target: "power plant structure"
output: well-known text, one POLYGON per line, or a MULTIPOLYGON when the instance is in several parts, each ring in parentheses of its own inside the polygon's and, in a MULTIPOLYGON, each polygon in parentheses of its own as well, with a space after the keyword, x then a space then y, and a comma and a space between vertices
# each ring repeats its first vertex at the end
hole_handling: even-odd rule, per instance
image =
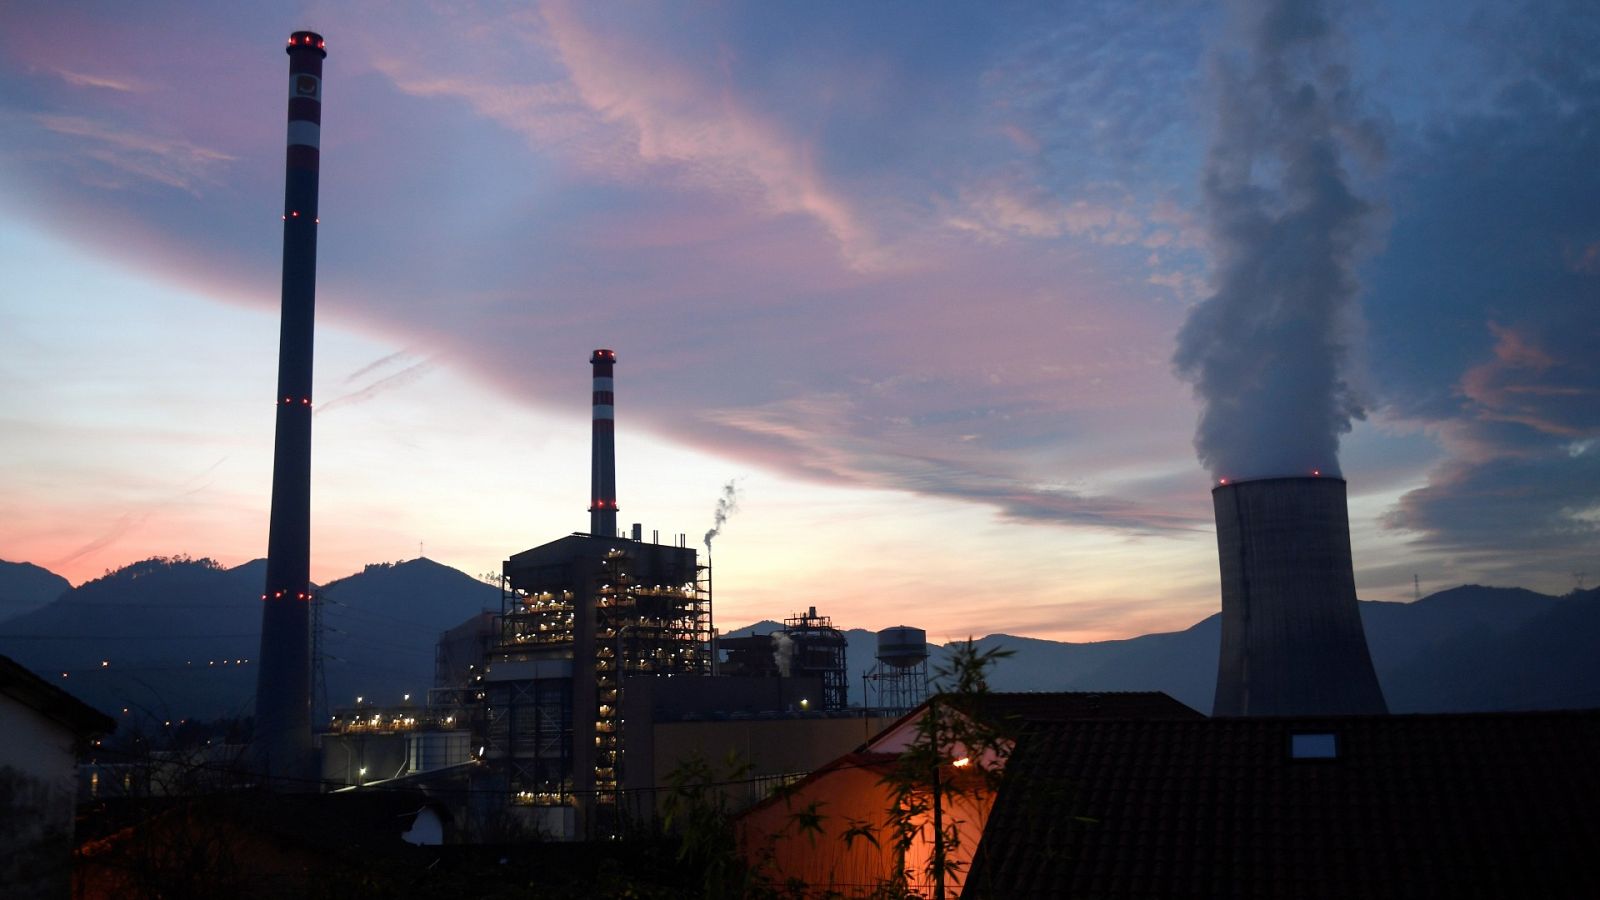
POLYGON ((630 733, 621 709, 636 678, 710 675, 710 606, 696 552, 680 534, 677 546, 643 541, 643 526, 635 525, 630 539, 618 536, 614 444, 614 351, 602 348, 593 352, 593 427, 590 534, 576 533, 511 556, 502 567, 502 608, 482 679, 484 734, 483 759, 501 771, 508 791, 530 805, 544 807, 554 815, 538 823, 549 832, 572 832, 577 797, 594 798, 587 806, 609 828, 627 764, 630 733))
POLYGON ((310 623, 310 522, 312 383, 323 59, 326 55, 324 38, 311 31, 296 31, 288 40, 289 72, 279 367, 277 387, 273 481, 253 748, 256 765, 279 787, 294 787, 313 772, 315 764, 310 718, 312 687, 310 623))
POLYGON ((1213 716, 1382 714, 1388 712, 1367 646, 1354 587, 1345 481, 1335 477, 1312 476, 1224 482, 1213 490, 1222 590, 1222 638, 1213 716))
POLYGON ((928 689, 927 646, 925 630, 906 626, 897 626, 877 632, 876 666, 863 675, 864 704, 892 714, 903 714, 921 705, 927 698, 928 689))
POLYGON ((833 627, 831 617, 819 615, 815 606, 811 606, 806 613, 796 613, 785 619, 783 635, 786 640, 779 649, 780 677, 817 677, 822 683, 821 707, 825 710, 842 710, 848 705, 848 675, 846 656, 847 643, 843 634, 833 627))
POLYGON ((462 798, 462 821, 508 823, 558 840, 617 837, 629 824, 660 815, 671 773, 687 759, 723 759, 735 751, 747 762, 751 777, 725 789, 736 803, 752 803, 846 751, 888 721, 879 711, 847 709, 846 637, 813 607, 789 617, 780 632, 749 639, 754 666, 743 665, 735 652, 721 673, 715 673, 709 571, 683 533, 667 544, 635 523, 627 535, 615 531, 614 351, 593 352, 593 437, 588 533, 576 532, 508 557, 500 570, 501 604, 497 613, 479 613, 439 636, 434 682, 425 706, 358 704, 334 711, 323 735, 322 778, 345 789, 395 783, 426 785, 462 798))
MULTIPOLYGON (((478 614, 440 637, 434 683, 425 700, 388 706, 363 701, 317 714, 320 736, 313 740, 312 721, 321 655, 318 598, 310 579, 311 429, 324 37, 298 30, 290 36, 279 353, 271 511, 251 760, 272 787, 295 790, 342 789, 401 782, 453 785, 475 798, 461 814, 485 822, 502 813, 507 799, 521 822, 555 838, 616 835, 623 822, 649 814, 656 790, 676 764, 703 752, 716 759, 739 749, 751 765, 748 802, 824 763, 885 723, 880 712, 849 709, 846 638, 815 606, 790 616, 777 634, 728 643, 730 672, 717 674, 708 557, 704 566, 682 533, 673 544, 645 538, 641 524, 619 534, 615 450, 615 351, 599 348, 590 355, 592 428, 589 528, 510 556, 502 565, 500 610, 478 614)), ((909 707, 926 687, 925 667, 879 653, 899 678, 887 695, 909 707)))
POLYGON ((756 678, 815 678, 821 687, 820 704, 815 708, 826 711, 842 710, 848 707, 847 677, 847 642, 843 634, 833 627, 831 617, 819 615, 814 605, 805 612, 792 614, 778 631, 733 637, 719 637, 716 641, 717 654, 727 654, 718 671, 726 676, 756 678))

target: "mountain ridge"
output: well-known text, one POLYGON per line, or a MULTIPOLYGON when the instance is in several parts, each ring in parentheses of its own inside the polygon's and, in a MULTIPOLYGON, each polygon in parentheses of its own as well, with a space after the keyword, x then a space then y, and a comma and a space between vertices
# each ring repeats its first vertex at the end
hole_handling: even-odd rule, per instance
MULTIPOLYGON (((264 559, 226 569, 210 559, 180 556, 143 560, 70 589, 37 608, 0 622, 0 651, 54 680, 92 704, 117 715, 124 707, 162 717, 240 715, 253 705, 264 559)), ((1519 588, 1462 585, 1410 602, 1360 601, 1371 653, 1392 712, 1534 709, 1600 705, 1600 659, 1587 652, 1600 628, 1600 588, 1556 598, 1519 588)), ((419 698, 431 684, 435 642, 440 634, 483 610, 499 610, 500 588, 424 557, 396 563, 376 563, 322 586, 325 671, 329 705, 349 705, 358 695, 380 704, 398 704, 407 693, 419 698)), ((1213 614, 1182 630, 1079 643, 997 633, 975 639, 980 650, 1002 647, 1015 652, 995 665, 988 682, 993 690, 1160 690, 1203 712, 1211 708, 1220 638, 1220 614, 1213 614)), ((875 664, 876 632, 845 627, 851 703, 861 703, 863 674, 875 664)), ((781 623, 767 620, 724 632, 729 636, 777 630, 781 623)), ((947 660, 954 644, 930 645, 930 673, 947 660)))

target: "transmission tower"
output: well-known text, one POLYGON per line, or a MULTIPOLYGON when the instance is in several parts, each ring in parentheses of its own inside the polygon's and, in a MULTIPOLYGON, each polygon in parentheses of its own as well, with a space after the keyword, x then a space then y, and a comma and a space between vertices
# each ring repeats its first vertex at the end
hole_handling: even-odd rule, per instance
POLYGON ((312 591, 311 610, 312 614, 311 645, 312 722, 314 729, 326 722, 328 715, 328 707, 324 660, 325 651, 323 614, 324 598, 321 590, 312 591))

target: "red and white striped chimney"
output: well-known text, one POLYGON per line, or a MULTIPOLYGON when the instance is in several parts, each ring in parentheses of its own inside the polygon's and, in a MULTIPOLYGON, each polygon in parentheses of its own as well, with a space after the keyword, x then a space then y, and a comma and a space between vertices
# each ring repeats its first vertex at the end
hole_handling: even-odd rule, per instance
POLYGON ((616 353, 609 349, 595 349, 590 360, 593 369, 593 400, 590 529, 591 534, 604 537, 615 537, 617 533, 614 424, 614 393, 613 370, 616 359, 616 353))
POLYGON ((253 746, 259 768, 280 788, 305 789, 315 761, 310 720, 311 680, 309 609, 311 592, 309 568, 313 351, 323 59, 327 56, 323 38, 312 31, 296 31, 288 39, 289 70, 280 335, 272 493, 253 746))

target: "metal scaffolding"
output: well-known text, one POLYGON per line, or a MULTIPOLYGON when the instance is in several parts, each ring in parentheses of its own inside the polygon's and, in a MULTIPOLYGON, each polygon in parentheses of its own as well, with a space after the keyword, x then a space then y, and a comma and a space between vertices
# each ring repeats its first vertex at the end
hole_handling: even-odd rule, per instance
POLYGON ((701 567, 696 567, 694 579, 682 584, 644 584, 636 575, 634 561, 625 547, 610 549, 603 558, 596 595, 595 674, 597 688, 595 786, 603 803, 622 786, 625 761, 625 724, 621 714, 627 677, 710 674, 710 656, 706 649, 710 640, 709 603, 701 587, 701 567))
POLYGON ((848 701, 848 677, 846 665, 846 640, 843 634, 832 627, 831 617, 818 615, 814 606, 805 613, 797 613, 786 619, 784 633, 790 644, 779 649, 780 656, 788 654, 788 666, 779 661, 780 674, 787 677, 817 676, 821 679, 823 692, 822 705, 823 710, 838 710, 846 708, 848 701))

